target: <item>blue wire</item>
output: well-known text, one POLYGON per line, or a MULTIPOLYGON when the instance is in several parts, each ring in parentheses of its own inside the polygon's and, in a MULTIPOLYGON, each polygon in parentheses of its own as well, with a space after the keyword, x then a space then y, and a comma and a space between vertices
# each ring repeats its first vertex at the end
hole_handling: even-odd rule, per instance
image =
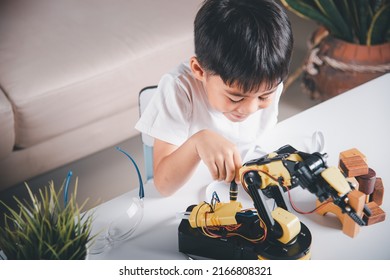
POLYGON ((71 178, 73 174, 71 170, 68 173, 65 184, 64 193, 64 204, 65 208, 68 202, 68 193, 69 185, 71 178))
POLYGON ((212 200, 214 198, 218 201, 216 202, 220 202, 219 196, 218 195, 216 191, 214 191, 212 195, 212 200))
POLYGON ((139 181, 139 197, 141 200, 144 196, 144 190, 143 183, 142 179, 141 174, 137 165, 133 158, 126 152, 120 148, 118 147, 116 147, 116 149, 124 154, 131 160, 133 164, 136 169, 139 181))

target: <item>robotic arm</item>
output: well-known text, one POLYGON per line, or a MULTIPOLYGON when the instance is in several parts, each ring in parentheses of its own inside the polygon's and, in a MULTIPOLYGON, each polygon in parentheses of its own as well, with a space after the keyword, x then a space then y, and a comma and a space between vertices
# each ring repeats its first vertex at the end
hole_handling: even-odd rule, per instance
POLYGON ((288 243, 298 234, 300 230, 298 221, 284 218, 290 216, 288 206, 282 193, 298 186, 308 190, 312 193, 316 195, 320 202, 324 201, 331 198, 333 203, 341 209, 342 213, 346 213, 354 221, 361 226, 365 225, 364 221, 357 215, 355 211, 348 203, 348 194, 352 191, 352 187, 338 168, 334 167, 328 167, 326 163, 326 154, 315 153, 311 154, 298 151, 289 145, 286 145, 275 152, 258 159, 245 163, 240 170, 240 176, 243 187, 249 193, 260 216, 264 221, 270 233, 284 243, 288 243), (271 212, 268 209, 263 195, 269 198, 273 198, 276 202, 277 208, 271 212))
POLYGON ((275 152, 261 158, 245 163, 240 170, 240 177, 244 188, 248 188, 252 185, 262 190, 265 195, 269 198, 274 198, 277 204, 287 210, 287 207, 280 197, 280 187, 285 191, 299 186, 310 191, 322 202, 329 198, 333 198, 333 203, 340 207, 343 213, 346 213, 358 224, 362 226, 366 224, 348 204, 347 194, 353 189, 350 184, 338 168, 334 167, 328 167, 326 163, 326 154, 315 153, 311 154, 297 151, 293 147, 286 145, 275 152))
MULTIPOLYGON (((327 155, 316 152, 311 154, 298 151, 287 144, 276 151, 265 156, 245 163, 239 170, 240 179, 243 187, 253 200, 256 211, 243 211, 240 203, 236 201, 238 188, 234 181, 230 185, 230 202, 226 203, 219 202, 212 204, 203 202, 191 209, 189 213, 188 222, 192 228, 202 228, 205 236, 215 238, 226 238, 235 234, 227 233, 227 226, 249 224, 245 227, 241 227, 241 231, 235 235, 245 236, 247 232, 258 232, 258 237, 249 240, 255 244, 253 248, 259 258, 299 259, 309 257, 309 250, 311 242, 311 234, 305 225, 290 211, 288 203, 285 199, 284 193, 298 186, 314 194, 321 203, 329 199, 361 227, 366 224, 349 203, 348 194, 354 189, 337 167, 327 167, 326 159, 327 155), (267 197, 275 201, 276 207, 271 211, 267 204, 267 197), (219 233, 211 234, 211 228, 216 229, 219 233)), ((369 211, 365 209, 367 216, 369 211)))

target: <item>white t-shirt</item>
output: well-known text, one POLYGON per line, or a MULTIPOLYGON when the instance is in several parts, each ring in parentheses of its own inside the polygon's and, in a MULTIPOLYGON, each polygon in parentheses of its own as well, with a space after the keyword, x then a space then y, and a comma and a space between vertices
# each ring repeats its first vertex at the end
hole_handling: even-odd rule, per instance
POLYGON ((140 118, 135 127, 139 131, 152 137, 169 143, 178 146, 182 145, 190 136, 204 129, 208 129, 218 133, 224 137, 237 145, 243 159, 249 150, 256 146, 261 146, 261 137, 265 131, 277 124, 278 104, 283 87, 282 83, 278 88, 269 107, 260 110, 251 115, 242 122, 233 122, 229 120, 221 113, 210 107, 205 90, 202 83, 193 76, 188 63, 183 63, 173 71, 163 76, 158 85, 157 91, 140 118))

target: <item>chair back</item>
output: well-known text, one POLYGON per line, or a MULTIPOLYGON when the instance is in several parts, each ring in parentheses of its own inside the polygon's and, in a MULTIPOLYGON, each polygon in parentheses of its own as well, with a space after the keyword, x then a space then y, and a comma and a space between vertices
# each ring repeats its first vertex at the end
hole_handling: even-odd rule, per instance
MULTIPOLYGON (((144 156, 145 166, 145 170, 146 174, 145 175, 146 181, 147 181, 153 178, 153 147, 154 141, 153 137, 150 136, 143 133, 141 135, 142 139, 144 156)), ((140 117, 155 93, 157 89, 157 86, 149 86, 142 89, 139 94, 139 107, 140 117)))

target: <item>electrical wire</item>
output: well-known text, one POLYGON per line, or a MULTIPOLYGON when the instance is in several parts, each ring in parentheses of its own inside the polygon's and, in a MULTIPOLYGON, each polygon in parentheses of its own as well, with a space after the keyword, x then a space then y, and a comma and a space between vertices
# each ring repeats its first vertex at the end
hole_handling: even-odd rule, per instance
POLYGON ((290 189, 289 187, 287 190, 290 204, 294 210, 300 214, 305 214, 303 215, 310 214, 315 213, 315 212, 324 207, 328 204, 332 202, 331 201, 327 201, 321 204, 313 209, 309 211, 305 211, 298 208, 294 203, 291 196, 290 189))
MULTIPOLYGON (((323 207, 327 206, 325 205, 327 204, 331 202, 332 201, 328 201, 324 203, 309 211, 305 211, 298 208, 293 201, 292 197, 290 192, 291 188, 286 186, 282 186, 277 178, 266 172, 262 170, 257 170, 261 173, 262 173, 270 178, 276 182, 278 182, 278 186, 283 187, 281 188, 285 187, 287 190, 289 201, 291 206, 297 213, 307 215, 305 214, 310 214, 314 213, 323 207)), ((244 189, 248 192, 249 195, 249 192, 246 186, 243 185, 244 189)))
MULTIPOLYGON (((242 224, 238 224, 219 226, 207 226, 207 220, 208 214, 213 213, 215 210, 216 203, 220 202, 217 192, 213 192, 212 198, 210 203, 205 202, 198 207, 195 217, 195 224, 197 228, 201 230, 202 234, 210 238, 227 238, 231 237, 236 236, 240 237, 253 243, 256 243, 265 240, 267 235, 267 229, 265 224, 256 211, 256 214, 259 219, 259 225, 263 230, 265 232, 256 237, 252 238, 246 236, 242 234, 237 232, 242 226, 242 224), (201 208, 207 206, 210 208, 210 211, 206 211, 204 217, 204 222, 205 226, 199 226, 198 221, 199 213, 201 208), (222 231, 227 232, 224 235, 216 233, 222 231)), ((243 214, 250 209, 240 211, 239 213, 243 214)))

